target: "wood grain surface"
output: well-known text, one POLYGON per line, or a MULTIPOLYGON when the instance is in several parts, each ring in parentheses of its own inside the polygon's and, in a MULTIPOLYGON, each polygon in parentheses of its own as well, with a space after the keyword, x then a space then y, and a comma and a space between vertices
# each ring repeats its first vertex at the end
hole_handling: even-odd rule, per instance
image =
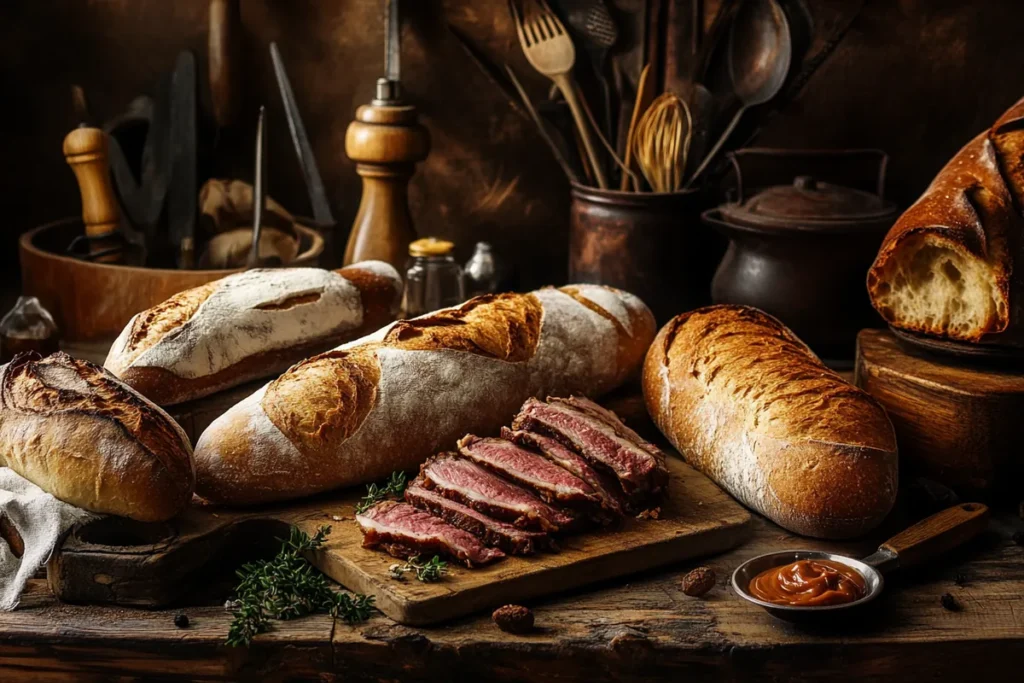
POLYGON ((1020 495, 1019 475, 1024 469, 1022 450, 1024 433, 1024 370, 965 363, 906 348, 887 330, 869 330, 859 333, 855 375, 855 383, 873 395, 886 409, 895 428, 900 451, 901 475, 920 474, 949 486, 968 496, 986 494, 999 497, 1020 495))
POLYGON ((397 581, 389 577, 388 567, 397 561, 385 552, 362 548, 362 535, 353 517, 363 488, 311 500, 246 511, 194 506, 177 518, 162 524, 140 524, 110 516, 74 530, 48 564, 48 581, 57 597, 68 602, 110 602, 120 605, 163 606, 196 589, 206 576, 240 547, 287 534, 287 524, 293 524, 311 535, 324 523, 333 526, 326 546, 311 558, 320 570, 351 590, 375 596, 377 608, 401 624, 431 624, 511 602, 571 590, 590 583, 627 575, 689 558, 721 552, 741 543, 748 535, 752 516, 706 478, 675 457, 669 460, 670 481, 656 520, 628 519, 614 528, 600 529, 560 539, 560 552, 510 558, 474 571, 453 564, 445 580, 431 584, 410 580, 397 581))
POLYGON ((798 538, 757 517, 752 540, 731 552, 699 562, 681 562, 663 570, 526 602, 535 612, 538 630, 527 637, 504 634, 483 614, 428 628, 404 627, 379 614, 354 628, 321 615, 276 624, 247 650, 223 645, 231 615, 222 607, 226 592, 197 607, 195 599, 171 609, 151 610, 63 605, 56 602, 43 581, 32 582, 18 611, 0 614, 0 680, 54 681, 149 680, 158 675, 167 680, 472 681, 590 683, 618 680, 833 681, 1013 681, 1024 653, 1024 549, 1009 540, 1024 524, 1014 513, 998 514, 982 536, 943 560, 913 573, 892 574, 878 603, 859 619, 809 628, 781 622, 733 595, 727 585, 729 575, 742 561, 770 550, 811 547, 862 556, 907 521, 900 519, 871 539, 855 543, 827 543, 798 538), (702 600, 685 596, 678 585, 682 574, 701 563, 717 572, 717 586, 702 600), (959 611, 944 610, 939 600, 947 592, 961 605, 959 611), (189 616, 190 627, 177 629, 172 622, 179 612, 189 616))

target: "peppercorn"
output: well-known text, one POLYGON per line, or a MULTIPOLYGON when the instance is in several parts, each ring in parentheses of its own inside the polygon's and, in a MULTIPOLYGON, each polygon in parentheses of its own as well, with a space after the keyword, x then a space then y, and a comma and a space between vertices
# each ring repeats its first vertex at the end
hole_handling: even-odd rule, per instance
POLYGON ((943 608, 947 610, 956 612, 961 610, 961 605, 952 594, 946 593, 941 596, 940 601, 943 608))
POLYGON ((962 573, 957 573, 954 578, 954 581, 956 585, 961 587, 967 585, 968 579, 966 575, 962 573))
POLYGON ((189 618, 184 614, 178 614, 174 619, 174 623, 176 627, 181 628, 187 628, 189 625, 189 618))
POLYGON ((714 571, 707 567, 703 566, 694 569, 684 576, 681 583, 682 590, 686 595, 694 597, 699 597, 705 594, 713 588, 716 582, 717 577, 714 571))
POLYGON ((494 611, 492 615, 492 619, 497 626, 503 631, 515 634, 525 634, 530 632, 534 626, 534 615, 531 610, 523 606, 517 605, 506 605, 494 611))

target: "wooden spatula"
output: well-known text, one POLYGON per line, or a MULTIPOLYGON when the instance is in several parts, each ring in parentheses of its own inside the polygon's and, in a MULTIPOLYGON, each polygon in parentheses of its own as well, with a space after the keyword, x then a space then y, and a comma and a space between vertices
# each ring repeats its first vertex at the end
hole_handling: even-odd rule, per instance
MULTIPOLYGON (((650 64, 643 68, 638 82, 636 99, 632 113, 627 134, 624 158, 624 163, 629 170, 639 174, 639 168, 632 152, 633 140, 638 122, 650 106, 655 97, 655 86, 654 79, 650 73, 650 64)), ((630 175, 623 173, 619 190, 624 191, 629 190, 630 175)), ((634 180, 634 191, 640 191, 634 180)))

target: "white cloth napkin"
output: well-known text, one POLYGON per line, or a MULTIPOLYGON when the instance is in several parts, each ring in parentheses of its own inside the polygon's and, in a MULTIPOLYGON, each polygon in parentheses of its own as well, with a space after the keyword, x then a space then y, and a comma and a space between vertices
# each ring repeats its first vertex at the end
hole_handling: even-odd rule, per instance
POLYGON ((0 524, 5 530, 13 526, 23 543, 24 551, 22 556, 18 557, 6 541, 4 533, 0 533, 0 611, 12 611, 19 603, 21 593, 29 579, 47 562, 57 542, 72 525, 89 521, 100 516, 61 501, 6 467, 0 467, 0 524))

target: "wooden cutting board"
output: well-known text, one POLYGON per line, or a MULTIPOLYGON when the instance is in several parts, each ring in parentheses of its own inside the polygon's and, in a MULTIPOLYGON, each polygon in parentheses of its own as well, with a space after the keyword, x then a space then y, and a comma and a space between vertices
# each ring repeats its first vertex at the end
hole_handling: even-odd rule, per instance
POLYGON ((396 560, 382 552, 361 548, 362 537, 353 516, 363 488, 257 511, 238 511, 196 506, 165 524, 142 524, 118 518, 105 518, 73 530, 48 565, 48 581, 59 600, 70 602, 100 602, 149 607, 167 605, 194 589, 211 573, 210 563, 238 561, 236 549, 286 536, 289 523, 311 534, 323 523, 333 527, 325 547, 311 558, 318 568, 348 589, 375 596, 377 608, 400 624, 419 625, 435 623, 488 608, 547 595, 595 582, 726 550, 743 542, 751 531, 751 515, 713 483, 674 456, 668 459, 670 482, 657 520, 628 519, 616 528, 597 530, 561 539, 561 552, 510 558, 474 571, 455 565, 441 582, 428 584, 410 578, 400 581, 389 578, 388 569, 396 560))

